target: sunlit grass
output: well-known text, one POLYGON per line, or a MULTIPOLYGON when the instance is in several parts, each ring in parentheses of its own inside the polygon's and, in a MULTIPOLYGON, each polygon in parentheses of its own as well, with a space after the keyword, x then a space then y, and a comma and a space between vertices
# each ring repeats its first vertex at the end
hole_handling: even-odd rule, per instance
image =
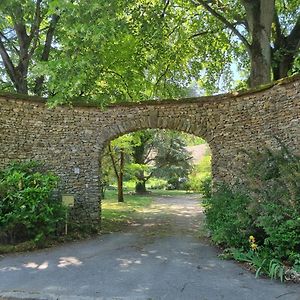
POLYGON ((152 197, 149 195, 142 196, 140 195, 124 194, 125 201, 120 203, 117 200, 117 191, 107 191, 105 197, 102 201, 102 232, 104 233, 120 231, 125 226, 130 225, 134 220, 138 218, 138 214, 143 212, 143 208, 149 207, 152 202, 152 197))
POLYGON ((187 194, 191 193, 191 192, 183 190, 162 190, 156 189, 158 190, 151 190, 151 195, 154 196, 174 196, 178 195, 178 196, 187 194))
POLYGON ((146 195, 124 194, 125 202, 118 203, 117 198, 117 190, 108 190, 105 195, 105 199, 102 200, 102 224, 101 222, 102 233, 106 233, 122 231, 125 227, 145 217, 145 214, 162 212, 168 209, 163 209, 163 207, 150 207, 154 198, 158 196, 160 197, 165 196, 169 197, 176 196, 185 195, 187 191, 179 190, 152 190, 148 192, 150 193, 146 195))

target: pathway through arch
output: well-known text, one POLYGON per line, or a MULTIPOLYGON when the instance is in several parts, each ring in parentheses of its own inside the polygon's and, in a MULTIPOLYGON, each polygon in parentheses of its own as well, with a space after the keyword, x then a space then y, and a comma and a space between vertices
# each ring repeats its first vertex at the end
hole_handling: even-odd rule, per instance
POLYGON ((199 227, 203 222, 203 215, 202 208, 199 204, 199 197, 195 195, 183 195, 168 197, 157 197, 152 206, 143 212, 143 216, 122 232, 104 235, 94 239, 77 242, 50 249, 21 254, 2 256, 0 260, 0 299, 77 299, 131 299, 183 299, 194 300, 198 299, 219 300, 267 300, 275 299, 286 300, 299 300, 300 286, 293 284, 285 284, 267 279, 255 279, 255 276, 234 262, 219 259, 217 249, 209 245, 203 238, 199 240, 199 227))

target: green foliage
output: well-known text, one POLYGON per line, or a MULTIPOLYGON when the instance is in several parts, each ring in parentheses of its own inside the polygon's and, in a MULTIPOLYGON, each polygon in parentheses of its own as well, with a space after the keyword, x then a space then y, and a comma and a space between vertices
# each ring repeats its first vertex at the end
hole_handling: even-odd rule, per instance
POLYGON ((205 155, 201 160, 198 165, 194 166, 192 171, 190 175, 189 176, 189 186, 191 190, 199 192, 205 195, 205 198, 210 197, 211 185, 211 153, 208 151, 205 155))
POLYGON ((274 152, 267 150, 263 152, 250 153, 249 174, 247 185, 252 194, 252 213, 257 216, 257 227, 263 229, 265 234, 263 243, 273 250, 274 254, 280 259, 284 259, 293 260, 293 255, 300 252, 300 160, 299 156, 291 154, 286 147, 282 146, 280 151, 274 152))
POLYGON ((246 195, 242 193, 234 193, 227 185, 220 185, 211 198, 206 198, 204 201, 205 210, 207 225, 212 234, 212 240, 216 243, 228 247, 236 247, 238 248, 242 246, 247 247, 249 235, 253 233, 253 220, 247 209, 251 199, 246 195))
POLYGON ((255 273, 257 277, 261 275, 266 275, 273 279, 280 279, 280 281, 284 281, 285 268, 282 262, 277 259, 272 258, 272 255, 264 249, 261 250, 259 249, 255 251, 254 250, 250 250, 246 252, 242 250, 235 249, 231 249, 232 255, 233 258, 238 261, 247 263, 257 271, 255 273))
POLYGON ((245 262, 251 265, 256 271, 256 277, 257 277, 262 274, 267 274, 268 269, 267 266, 267 260, 265 256, 266 255, 258 255, 258 252, 251 250, 247 252, 238 250, 239 249, 231 249, 233 258, 236 260, 241 262, 245 262))
MULTIPOLYGON (((110 1, 100 0, 80 1, 58 0, 39 1, 29 0, 1 0, 0 5, 1 60, 0 79, 0 88, 50 96, 52 105, 74 101, 79 98, 102 106, 113 102, 126 101, 139 101, 151 98, 162 98, 186 96, 194 96, 200 93, 212 93, 233 88, 237 72, 244 81, 249 71, 251 55, 247 55, 247 44, 252 42, 251 33, 243 1, 233 0, 207 2, 214 14, 208 10, 203 1, 168 1, 120 0, 110 1), (36 83, 42 78, 41 87, 36 83)), ((297 35, 290 33, 298 31, 297 22, 299 10, 298 0, 278 0, 275 4, 279 22, 273 22, 272 38, 270 42, 274 54, 272 57, 274 66, 283 61, 286 54, 291 54, 291 63, 295 58, 297 62, 292 72, 299 70, 299 54, 295 48, 298 44, 297 35)))
POLYGON ((269 264, 269 276, 273 279, 279 278, 282 282, 284 278, 284 267, 282 263, 278 260, 276 259, 272 259, 269 264))
MULTIPOLYGON (((179 133, 171 131, 149 129, 149 130, 140 131, 124 135, 114 140, 111 144, 111 148, 116 162, 118 161, 117 157, 121 148, 125 153, 124 179, 128 181, 143 182, 145 183, 155 177, 159 185, 151 183, 147 185, 157 188, 162 188, 166 186, 165 181, 171 179, 179 187, 179 179, 187 177, 191 169, 191 165, 190 156, 185 147, 186 146, 184 138, 179 133)), ((115 184, 114 173, 108 151, 102 158, 102 170, 104 181, 108 184, 115 184)))
POLYGON ((189 134, 182 132, 181 131, 180 135, 185 142, 187 146, 194 146, 204 144, 207 142, 202 138, 191 134, 189 134))
POLYGON ((178 181, 179 178, 183 178, 187 177, 192 168, 191 161, 191 157, 189 153, 186 149, 186 143, 184 139, 177 132, 169 131, 156 131, 153 141, 153 147, 157 153, 154 159, 154 163, 155 163, 153 171, 154 176, 161 178, 169 179, 171 178, 178 181))
POLYGON ((152 179, 151 177, 147 183, 149 189, 152 190, 162 190, 166 188, 167 184, 167 180, 153 177, 152 179))
POLYGON ((225 246, 239 249, 239 255, 244 257, 233 256, 239 260, 248 261, 256 268, 258 273, 268 274, 272 278, 279 278, 283 281, 284 269, 283 262, 295 268, 299 265, 300 241, 300 157, 289 152, 282 144, 280 150, 276 151, 265 150, 247 153, 245 162, 248 166, 244 174, 246 181, 231 187, 225 186, 220 186, 210 199, 206 199, 206 208, 207 224, 212 233, 212 238, 215 242, 225 246), (252 244, 253 248, 249 253, 247 241, 249 236, 255 237, 256 242, 252 244))
POLYGON ((54 175, 43 171, 41 166, 35 162, 28 162, 24 163, 14 163, 0 173, 0 224, 1 226, 0 237, 3 241, 12 243, 22 241, 29 239, 33 239, 37 242, 41 241, 47 237, 52 236, 57 230, 60 223, 64 218, 64 209, 61 204, 51 198, 51 192, 57 187, 58 178, 54 175))
POLYGON ((204 198, 209 199, 211 198, 212 194, 212 177, 210 176, 204 177, 200 184, 200 188, 199 191, 202 195, 203 193, 204 198))

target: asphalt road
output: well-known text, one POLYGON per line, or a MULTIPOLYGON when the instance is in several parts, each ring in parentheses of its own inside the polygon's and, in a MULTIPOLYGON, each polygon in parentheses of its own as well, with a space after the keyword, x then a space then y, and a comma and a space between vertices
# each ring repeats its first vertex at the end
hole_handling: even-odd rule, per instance
POLYGON ((203 220, 203 214, 195 196, 184 196, 173 198, 163 197, 157 199, 152 207, 144 212, 142 221, 137 222, 123 232, 104 235, 94 239, 71 243, 60 247, 27 253, 11 255, 0 257, 0 299, 64 299, 68 300, 87 299, 152 299, 225 300, 300 300, 300 285, 292 284, 285 284, 267 279, 256 279, 254 275, 235 262, 222 260, 217 257, 218 251, 204 241, 199 240, 199 228, 203 220))

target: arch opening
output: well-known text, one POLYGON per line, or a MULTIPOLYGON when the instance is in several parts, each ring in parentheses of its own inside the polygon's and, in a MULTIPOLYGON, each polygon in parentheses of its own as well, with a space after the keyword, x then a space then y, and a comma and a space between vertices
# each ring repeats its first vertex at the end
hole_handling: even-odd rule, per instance
POLYGON ((112 231, 119 228, 120 223, 129 223, 140 210, 149 204, 154 197, 170 196, 174 196, 199 193, 203 193, 203 186, 209 187, 212 176, 212 162, 211 164, 212 153, 209 145, 204 139, 184 132, 161 129, 148 129, 146 130, 138 130, 118 137, 107 142, 101 158, 101 172, 102 226, 104 231, 112 231))

